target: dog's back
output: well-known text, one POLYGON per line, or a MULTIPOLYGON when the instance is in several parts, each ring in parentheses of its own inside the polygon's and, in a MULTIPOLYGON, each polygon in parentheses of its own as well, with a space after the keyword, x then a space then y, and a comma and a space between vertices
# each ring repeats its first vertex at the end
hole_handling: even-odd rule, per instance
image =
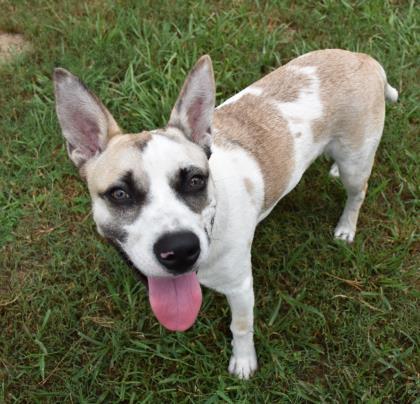
MULTIPOLYGON (((242 147, 255 157, 261 169, 265 184, 264 201, 261 211, 264 217, 278 200, 296 186, 303 173, 314 159, 324 152, 330 154, 337 162, 346 160, 349 154, 356 155, 369 163, 362 166, 365 173, 370 173, 371 163, 383 129, 385 109, 385 96, 395 101, 398 92, 387 84, 385 73, 380 64, 368 55, 335 49, 311 52, 293 60, 264 77, 216 108, 214 124, 216 129, 215 144, 224 147, 242 147)), ((342 171, 346 171, 345 165, 350 165, 344 161, 342 171)))

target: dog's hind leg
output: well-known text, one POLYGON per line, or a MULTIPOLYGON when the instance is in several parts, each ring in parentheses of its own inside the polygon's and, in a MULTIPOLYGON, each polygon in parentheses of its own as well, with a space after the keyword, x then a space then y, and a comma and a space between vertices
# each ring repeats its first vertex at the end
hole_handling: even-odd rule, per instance
POLYGON ((363 181, 352 181, 355 179, 349 176, 342 182, 346 181, 347 198, 344 210, 335 229, 334 235, 336 239, 340 239, 349 243, 353 242, 356 230, 359 213, 361 207, 365 197, 367 188, 367 178, 363 181))
POLYGON ((373 165, 375 153, 382 133, 382 127, 374 135, 366 138, 362 145, 355 150, 348 147, 339 148, 335 147, 334 157, 337 164, 337 169, 340 178, 347 192, 347 198, 345 206, 334 233, 335 238, 343 240, 349 243, 353 242, 356 230, 359 212, 365 198, 369 179, 373 165))

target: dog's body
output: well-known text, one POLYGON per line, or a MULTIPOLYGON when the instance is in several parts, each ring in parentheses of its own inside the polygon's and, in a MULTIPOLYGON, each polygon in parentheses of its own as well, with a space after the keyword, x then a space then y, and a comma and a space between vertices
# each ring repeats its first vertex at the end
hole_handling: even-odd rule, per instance
POLYGON ((279 200, 296 186, 305 170, 321 154, 326 153, 336 161, 330 173, 340 176, 348 194, 346 205, 335 231, 335 237, 351 242, 354 237, 359 210, 364 198, 376 150, 382 134, 385 114, 385 97, 395 102, 399 94, 387 83, 384 71, 377 61, 366 55, 339 50, 324 50, 303 55, 271 73, 231 98, 214 110, 214 84, 211 62, 208 57, 201 58, 188 77, 165 129, 124 136, 107 109, 71 74, 59 68, 55 73, 57 111, 70 156, 86 178, 92 199, 94 216, 99 232, 117 243, 138 269, 148 277, 152 308, 160 321, 169 329, 184 330, 194 323, 201 303, 201 293, 198 282, 227 296, 232 312, 233 353, 229 367, 230 372, 247 379, 257 367, 253 338, 253 313, 254 299, 251 265, 251 245, 256 225, 267 216, 279 200))

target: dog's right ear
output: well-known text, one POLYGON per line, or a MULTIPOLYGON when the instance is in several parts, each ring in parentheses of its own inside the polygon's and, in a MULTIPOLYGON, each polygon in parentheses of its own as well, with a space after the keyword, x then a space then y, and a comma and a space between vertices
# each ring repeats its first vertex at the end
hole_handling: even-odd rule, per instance
POLYGON ((111 137, 122 132, 113 117, 96 96, 88 90, 84 84, 74 75, 62 68, 56 68, 53 75, 54 83, 56 107, 56 111, 63 135, 67 143, 67 150, 70 158, 80 170, 86 161, 103 151, 111 137))

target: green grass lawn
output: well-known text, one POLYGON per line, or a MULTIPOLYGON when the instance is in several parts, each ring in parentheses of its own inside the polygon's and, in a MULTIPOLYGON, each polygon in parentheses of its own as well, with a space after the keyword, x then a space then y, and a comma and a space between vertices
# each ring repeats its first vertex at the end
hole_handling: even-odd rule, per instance
POLYGON ((225 1, 93 1, 0 1, 0 31, 23 33, 32 43, 32 51, 0 69, 0 402, 146 402, 150 403, 187 402, 294 402, 391 402, 410 403, 418 400, 420 363, 419 251, 416 217, 418 203, 419 101, 418 70, 420 52, 417 27, 420 15, 414 1, 225 1), (256 299, 255 337, 260 369, 253 379, 243 383, 227 373, 230 350, 229 312, 224 297, 206 290, 200 318, 193 328, 184 334, 166 332, 152 315, 143 284, 138 284, 120 256, 96 234, 86 189, 65 153, 54 109, 51 78, 53 66, 62 66, 81 76, 103 100, 127 132, 164 126, 187 71, 201 54, 210 53, 214 63, 219 103, 276 67, 309 50, 338 47, 370 53, 384 65, 390 83, 400 91, 400 102, 388 106, 385 130, 362 211, 355 243, 350 247, 332 240, 332 232, 344 204, 345 194, 340 182, 328 178, 329 162, 321 160, 314 164, 296 189, 283 200, 258 230, 253 248, 256 299))

